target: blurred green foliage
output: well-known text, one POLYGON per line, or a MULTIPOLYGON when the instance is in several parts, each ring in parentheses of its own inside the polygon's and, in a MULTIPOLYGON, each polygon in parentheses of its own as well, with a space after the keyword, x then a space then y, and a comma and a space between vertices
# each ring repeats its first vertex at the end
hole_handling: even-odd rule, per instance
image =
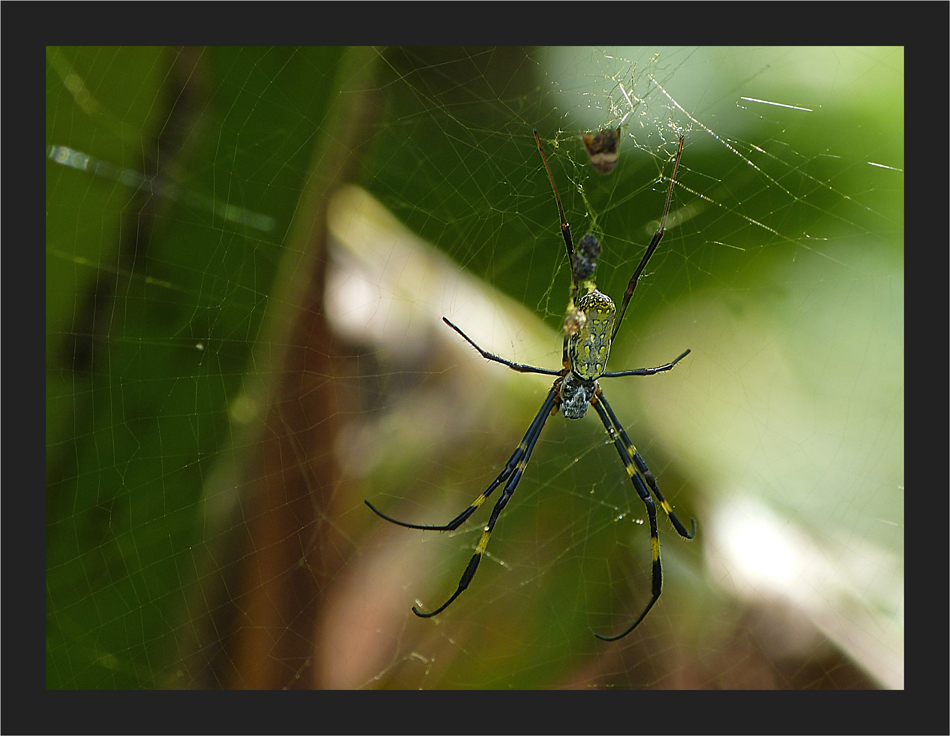
POLYGON ((47 49, 47 144, 77 150, 122 170, 156 176, 139 188, 47 161, 47 686, 51 688, 154 687, 165 643, 183 607, 182 584, 193 572, 192 546, 201 532, 201 485, 229 433, 229 405, 243 386, 276 271, 319 127, 340 81, 334 77, 343 49, 208 48, 194 58, 180 49, 78 47, 47 49), (268 215, 277 224, 272 232, 262 232, 229 220, 219 208, 190 206, 183 192, 198 192, 217 202, 268 215), (202 75, 196 100, 181 92, 180 75, 202 75), (156 143, 171 125, 181 126, 180 139, 160 149, 156 143))

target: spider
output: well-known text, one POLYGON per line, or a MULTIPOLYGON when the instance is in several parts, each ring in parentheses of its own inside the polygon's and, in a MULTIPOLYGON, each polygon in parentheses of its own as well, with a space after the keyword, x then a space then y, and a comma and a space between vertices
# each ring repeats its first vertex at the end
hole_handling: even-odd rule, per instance
POLYGON ((639 279, 664 234, 683 142, 680 138, 669 189, 660 223, 628 284, 618 311, 613 301, 598 290, 591 279, 601 247, 593 235, 584 235, 575 250, 560 198, 536 129, 534 135, 553 190, 559 213, 561 231, 572 270, 572 280, 562 355, 563 369, 551 370, 513 362, 483 350, 457 326, 443 316, 443 321, 463 338, 484 358, 519 372, 555 376, 556 380, 520 443, 493 482, 461 513, 445 525, 426 525, 403 522, 384 514, 367 501, 366 505, 380 517, 394 524, 411 529, 447 531, 458 529, 504 482, 504 487, 454 593, 436 610, 424 612, 413 606, 412 612, 423 618, 435 617, 456 600, 472 581, 497 520, 515 492, 547 419, 560 410, 567 419, 583 419, 589 405, 594 408, 614 445, 638 495, 646 507, 650 525, 652 558, 652 597, 639 617, 625 630, 614 636, 594 635, 603 641, 615 641, 628 635, 641 623, 661 595, 662 579, 656 509, 651 492, 680 536, 692 540, 696 529, 695 520, 691 520, 691 531, 687 531, 663 496, 651 471, 623 428, 599 385, 599 378, 652 375, 670 370, 688 354, 688 349, 674 360, 657 367, 608 372, 606 366, 611 347, 639 279), (587 292, 574 301, 579 287, 587 292))

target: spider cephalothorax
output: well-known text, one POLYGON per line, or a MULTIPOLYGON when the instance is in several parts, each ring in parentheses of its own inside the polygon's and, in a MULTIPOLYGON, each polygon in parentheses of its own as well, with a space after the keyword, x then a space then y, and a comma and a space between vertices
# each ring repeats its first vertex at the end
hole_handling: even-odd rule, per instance
POLYGON ((558 397, 560 404, 560 409, 565 418, 572 419, 580 419, 586 416, 587 409, 598 388, 597 382, 583 379, 572 371, 568 371, 562 379, 559 386, 558 397))

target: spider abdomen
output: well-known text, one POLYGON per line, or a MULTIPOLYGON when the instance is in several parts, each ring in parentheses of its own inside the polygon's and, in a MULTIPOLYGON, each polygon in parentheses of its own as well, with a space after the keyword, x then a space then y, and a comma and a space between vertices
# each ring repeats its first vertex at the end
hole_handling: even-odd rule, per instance
POLYGON ((578 299, 576 305, 577 310, 583 313, 585 317, 575 334, 570 336, 568 342, 568 354, 572 370, 581 380, 594 381, 605 372, 611 346, 611 334, 617 310, 612 299, 595 288, 578 299))

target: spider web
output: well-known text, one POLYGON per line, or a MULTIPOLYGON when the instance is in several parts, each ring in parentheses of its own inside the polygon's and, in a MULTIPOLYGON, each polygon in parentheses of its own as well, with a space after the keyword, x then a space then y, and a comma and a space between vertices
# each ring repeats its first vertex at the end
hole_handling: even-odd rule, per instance
POLYGON ((53 688, 903 688, 903 51, 899 49, 209 49, 51 48, 47 54, 47 686, 53 688), (591 230, 603 241, 597 286, 618 301, 660 217, 678 138, 685 143, 665 237, 641 281, 611 355, 610 370, 661 365, 690 347, 692 354, 668 374, 602 381, 605 393, 681 519, 697 518, 697 539, 683 541, 660 514, 665 590, 640 628, 613 645, 593 638, 625 629, 650 598, 650 554, 646 513, 595 415, 576 423, 552 416, 468 590, 436 619, 418 620, 409 607, 435 608, 453 592, 491 511, 486 507, 454 533, 414 531, 386 524, 362 503, 412 523, 445 524, 495 478, 543 401, 551 380, 486 362, 440 320, 445 315, 484 348, 514 361, 558 369, 569 276, 553 198, 531 129, 538 128, 576 240, 591 230), (605 177, 592 169, 578 134, 621 127, 620 163, 605 177))

